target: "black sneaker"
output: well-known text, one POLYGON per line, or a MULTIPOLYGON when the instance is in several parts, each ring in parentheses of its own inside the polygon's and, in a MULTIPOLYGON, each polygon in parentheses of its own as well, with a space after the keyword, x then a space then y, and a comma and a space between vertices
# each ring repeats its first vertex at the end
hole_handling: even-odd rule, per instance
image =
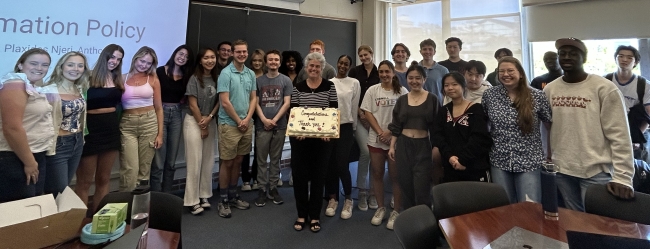
POLYGON ((273 203, 279 205, 283 203, 283 199, 282 198, 279 194, 277 188, 272 188, 270 192, 271 198, 273 201, 273 203))
POLYGON ((255 204, 257 207, 261 207, 265 206, 266 202, 266 197, 267 193, 263 189, 259 189, 258 194, 258 196, 256 200, 255 199, 255 204))

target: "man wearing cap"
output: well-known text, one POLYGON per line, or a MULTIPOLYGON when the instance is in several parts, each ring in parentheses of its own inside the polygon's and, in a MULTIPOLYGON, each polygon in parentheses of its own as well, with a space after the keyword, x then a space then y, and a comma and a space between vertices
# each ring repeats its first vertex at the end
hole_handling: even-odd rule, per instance
POLYGON ((632 147, 626 117, 626 112, 622 94, 612 82, 600 76, 586 73, 583 67, 587 57, 587 49, 583 42, 574 38, 564 38, 556 41, 560 65, 566 74, 546 86, 544 91, 552 106, 553 122, 550 135, 552 158, 558 169, 557 184, 567 207, 574 210, 584 211, 584 199, 587 187, 596 184, 606 185, 611 194, 623 199, 634 198, 632 180, 634 173, 632 147))

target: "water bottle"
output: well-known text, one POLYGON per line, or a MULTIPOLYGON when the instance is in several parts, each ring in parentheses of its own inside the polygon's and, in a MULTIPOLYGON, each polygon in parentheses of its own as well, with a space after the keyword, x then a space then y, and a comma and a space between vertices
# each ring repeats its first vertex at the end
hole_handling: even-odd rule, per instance
POLYGON ((543 162, 543 169, 541 172, 542 196, 542 205, 544 213, 545 219, 552 220, 559 220, 558 211, 558 200, 557 193, 556 174, 555 167, 554 163, 550 162, 543 162))
POLYGON ((132 191, 133 197, 132 207, 131 214, 131 220, 130 225, 132 230, 148 222, 150 202, 150 189, 148 185, 141 185, 132 191))

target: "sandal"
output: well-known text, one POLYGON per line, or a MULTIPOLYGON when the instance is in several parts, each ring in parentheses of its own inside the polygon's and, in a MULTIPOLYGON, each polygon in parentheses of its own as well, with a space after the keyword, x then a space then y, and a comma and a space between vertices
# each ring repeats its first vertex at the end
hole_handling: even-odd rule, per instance
POLYGON ((321 225, 319 221, 315 221, 315 223, 312 219, 312 222, 310 224, 310 230, 314 233, 316 233, 320 231, 321 229, 321 225))
POLYGON ((305 223, 305 221, 299 222, 301 221, 296 220, 294 224, 294 226, 293 226, 296 231, 302 231, 304 227, 305 223))

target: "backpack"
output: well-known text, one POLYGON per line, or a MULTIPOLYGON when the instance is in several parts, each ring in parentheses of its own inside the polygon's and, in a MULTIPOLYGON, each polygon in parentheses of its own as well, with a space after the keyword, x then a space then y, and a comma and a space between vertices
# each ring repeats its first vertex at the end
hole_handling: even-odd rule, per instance
MULTIPOLYGON (((637 85, 637 97, 640 102, 629 109, 628 116, 628 120, 632 142, 634 143, 638 143, 643 145, 647 143, 647 142, 643 134, 638 128, 638 119, 646 120, 650 117, 648 117, 643 104, 643 96, 645 92, 646 79, 642 76, 638 76, 637 85)), ((613 72, 604 77, 612 82, 613 76, 613 72)))
POLYGON ((633 178, 633 186, 635 191, 650 194, 650 167, 645 161, 636 159, 634 161, 635 170, 635 174, 633 178))

